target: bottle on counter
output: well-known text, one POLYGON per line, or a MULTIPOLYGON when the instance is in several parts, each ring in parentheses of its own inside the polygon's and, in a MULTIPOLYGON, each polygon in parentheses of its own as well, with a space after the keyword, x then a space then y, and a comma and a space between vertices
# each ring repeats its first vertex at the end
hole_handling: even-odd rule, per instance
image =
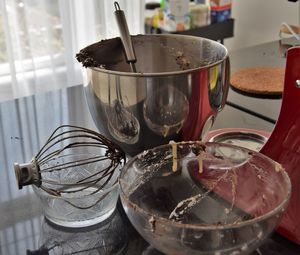
POLYGON ((189 5, 190 1, 188 0, 164 0, 163 4, 164 10, 164 24, 163 29, 167 31, 182 31, 190 29, 190 18, 189 5))
POLYGON ((231 14, 232 0, 210 0, 211 16, 211 23, 214 23, 223 22, 230 18, 231 16, 231 14))
POLYGON ((146 34, 153 33, 153 31, 151 30, 158 28, 162 19, 162 11, 160 7, 160 3, 154 2, 147 2, 145 6, 145 32, 146 34))

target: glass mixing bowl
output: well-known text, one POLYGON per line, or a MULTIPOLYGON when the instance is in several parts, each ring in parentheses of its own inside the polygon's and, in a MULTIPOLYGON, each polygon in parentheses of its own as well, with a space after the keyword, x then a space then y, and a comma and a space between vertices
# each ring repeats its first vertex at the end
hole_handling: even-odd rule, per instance
MULTIPOLYGON (((113 173, 112 176, 110 176, 103 178, 88 188, 84 185, 80 186, 70 186, 70 191, 77 189, 80 189, 76 193, 62 193, 60 196, 52 195, 40 188, 32 184, 33 189, 39 198, 46 218, 57 225, 72 228, 88 227, 103 221, 112 215, 115 209, 119 194, 119 190, 118 179, 121 167, 120 165, 113 173)), ((63 171, 58 171, 42 172, 42 177, 50 181, 46 182, 45 184, 47 188, 55 188, 58 186, 50 182, 63 183, 77 183, 80 178, 98 177, 100 169, 106 169, 112 162, 107 159, 85 165, 78 165, 71 168, 67 168, 63 171)), ((61 162, 70 161, 79 161, 83 158, 93 157, 93 154, 72 154, 61 156, 50 161, 49 163, 60 160, 61 162)))
POLYGON ((183 142, 165 145, 146 151, 134 157, 126 164, 121 173, 119 181, 121 201, 131 222, 141 235, 154 247, 167 254, 247 254, 256 249, 270 234, 275 228, 288 203, 291 191, 291 185, 288 175, 280 165, 262 154, 240 147, 218 143, 183 142))

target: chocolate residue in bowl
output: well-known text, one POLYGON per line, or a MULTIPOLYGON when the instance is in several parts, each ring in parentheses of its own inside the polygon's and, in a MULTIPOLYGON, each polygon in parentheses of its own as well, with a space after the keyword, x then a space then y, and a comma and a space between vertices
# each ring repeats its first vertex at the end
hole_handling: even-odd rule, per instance
MULTIPOLYGON (((216 46, 210 46, 211 42, 202 41, 197 39, 192 40, 182 37, 171 37, 156 35, 136 35, 131 37, 135 52, 137 61, 135 64, 138 71, 137 72, 143 75, 156 73, 157 74, 161 73, 176 72, 204 67, 214 63, 222 59, 225 53, 216 46)), ((128 63, 127 63, 121 39, 119 37, 105 40, 90 45, 81 50, 76 56, 77 60, 85 67, 93 67, 120 72, 132 72, 128 63)))
POLYGON ((120 62, 125 61, 121 39, 119 37, 115 38, 103 40, 88 46, 80 50, 80 52, 76 54, 76 59, 81 62, 84 67, 92 67, 105 68, 110 69, 111 66, 115 65, 120 62))
POLYGON ((190 69, 190 62, 185 56, 183 52, 179 51, 176 54, 176 59, 175 57, 176 62, 181 70, 185 70, 190 69))
POLYGON ((82 63, 83 67, 98 67, 98 63, 84 51, 80 51, 80 52, 76 54, 76 57, 77 61, 82 63))

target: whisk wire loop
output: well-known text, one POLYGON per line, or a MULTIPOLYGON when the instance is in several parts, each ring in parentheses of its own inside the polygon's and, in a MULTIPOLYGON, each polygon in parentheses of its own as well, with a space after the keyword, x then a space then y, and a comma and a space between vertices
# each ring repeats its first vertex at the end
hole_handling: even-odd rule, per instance
POLYGON ((61 125, 55 129, 49 137, 45 144, 40 150, 36 156, 38 157, 39 153, 41 153, 46 146, 53 140, 62 135, 75 132, 83 132, 86 134, 90 134, 95 136, 95 139, 99 139, 102 143, 108 145, 112 147, 116 147, 117 146, 104 136, 97 132, 89 129, 73 125, 61 125), (65 128, 69 128, 69 130, 63 131, 62 132, 55 135, 60 129, 64 129, 65 128))
MULTIPOLYGON (((57 196, 61 196, 62 193, 68 194, 69 193, 74 193, 82 191, 90 187, 94 187, 99 181, 104 179, 106 176, 107 178, 103 184, 102 184, 98 187, 92 192, 88 195, 92 195, 98 192, 106 186, 111 179, 117 167, 117 165, 109 171, 108 172, 109 168, 107 168, 105 173, 101 175, 101 180, 100 178, 94 179, 94 180, 82 183, 62 183, 58 184, 52 181, 46 180, 42 181, 45 183, 51 184, 53 185, 57 185, 62 186, 56 190, 47 187, 42 185, 39 187, 49 193, 54 194, 57 196), (77 186, 83 186, 80 188, 76 189, 72 189, 70 190, 71 187, 75 187, 77 186)), ((117 180, 111 185, 113 186, 117 181, 117 180)))
MULTIPOLYGON (((82 135, 75 135, 71 136, 63 137, 59 139, 57 138, 66 134, 70 134, 72 132, 79 132, 77 131, 70 131, 68 132, 63 132, 58 135, 53 137, 53 138, 48 140, 46 144, 43 147, 38 153, 35 157, 38 161, 41 160, 43 154, 44 154, 53 147, 58 144, 66 140, 83 138, 87 138, 91 139, 96 140, 98 141, 98 147, 99 146, 104 148, 108 148, 109 146, 109 144, 107 144, 103 143, 106 140, 99 139, 99 137, 98 136, 82 135), (99 142, 100 142, 104 144, 99 144, 99 142)), ((69 144, 63 148, 61 148, 61 152, 62 151, 69 147, 72 147, 72 144, 69 144)), ((92 145, 93 143, 86 143, 92 145)), ((95 143, 93 144, 97 144, 97 143, 95 143)))
POLYGON ((80 160, 77 160, 76 163, 70 162, 60 164, 54 165, 56 166, 52 166, 46 167, 41 169, 40 172, 50 172, 57 171, 71 167, 77 167, 83 165, 85 165, 91 163, 102 161, 108 159, 103 156, 99 155, 101 156, 97 156, 80 160))

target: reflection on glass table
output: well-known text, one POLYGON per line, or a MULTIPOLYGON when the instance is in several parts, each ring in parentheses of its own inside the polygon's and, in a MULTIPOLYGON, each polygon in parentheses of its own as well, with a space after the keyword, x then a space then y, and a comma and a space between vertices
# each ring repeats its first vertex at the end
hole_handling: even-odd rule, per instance
POLYGON ((77 229, 64 228, 54 225, 46 219, 42 220, 39 244, 39 249, 32 251, 27 251, 27 254, 50 254, 54 255, 63 254, 123 254, 129 239, 127 231, 118 231, 124 228, 124 223, 118 211, 116 211, 112 216, 105 221, 92 227, 77 229))

